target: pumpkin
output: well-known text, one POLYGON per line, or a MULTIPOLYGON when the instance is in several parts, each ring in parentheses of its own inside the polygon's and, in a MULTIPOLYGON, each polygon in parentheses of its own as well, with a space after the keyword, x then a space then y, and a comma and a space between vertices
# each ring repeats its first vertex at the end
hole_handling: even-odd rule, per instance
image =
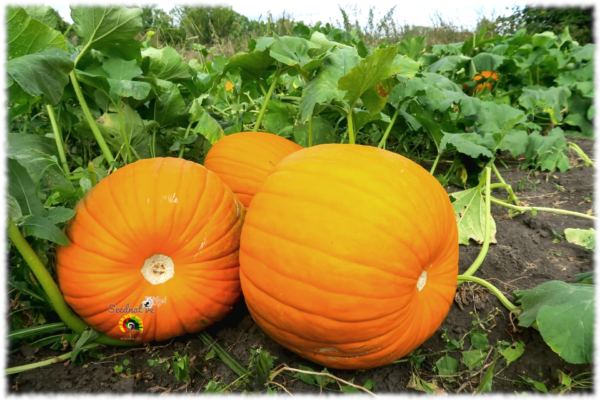
POLYGON ((118 170, 93 187, 76 206, 77 214, 64 229, 70 246, 57 249, 57 270, 59 285, 67 303, 91 327, 116 339, 145 342, 165 340, 175 336, 198 331, 223 318, 241 298, 238 250, 245 209, 219 177, 199 164, 175 158, 155 158, 138 161, 118 170))
POLYGON ((279 163, 265 181, 248 211, 242 232, 240 252, 240 277, 245 300, 253 319, 272 339, 303 357, 327 367, 345 369, 367 369, 390 363, 414 350, 437 330, 449 311, 455 294, 458 271, 458 237, 456 220, 448 195, 434 177, 417 164, 397 154, 369 146, 330 144, 312 147, 293 153, 279 163))
POLYGON ((245 207, 249 206, 252 199, 262 183, 279 161, 294 152, 302 149, 302 147, 282 137, 267 132, 243 132, 226 136, 215 143, 209 151, 205 159, 204 166, 219 175, 224 182, 230 187, 245 207))
MULTIPOLYGON (((493 71, 483 71, 479 74, 474 76, 473 81, 486 80, 491 77, 492 80, 498 81, 498 76, 497 74, 492 72, 493 71)), ((484 83, 476 85, 476 91, 480 91, 484 87, 484 83)), ((487 82, 489 83, 485 84, 488 90, 492 90, 493 86, 492 82, 487 82)))

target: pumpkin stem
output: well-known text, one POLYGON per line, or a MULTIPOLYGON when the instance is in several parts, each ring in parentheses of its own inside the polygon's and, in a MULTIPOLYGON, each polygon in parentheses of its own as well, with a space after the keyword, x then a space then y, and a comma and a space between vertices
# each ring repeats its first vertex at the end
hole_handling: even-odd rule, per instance
POLYGON ((517 205, 519 204, 519 200, 515 194, 511 186, 507 184, 506 183, 500 174, 497 168, 493 162, 492 164, 492 169, 494 173, 498 179, 501 183, 506 185, 505 189, 506 189, 510 196, 509 202, 510 201, 514 201, 517 205))
POLYGON ((271 85, 268 91, 265 96, 262 106, 254 126, 253 131, 257 132, 260 127, 269 102, 273 92, 275 88, 279 77, 283 71, 278 62, 278 67, 275 76, 271 85))
POLYGON ((70 173, 70 170, 67 162, 66 157, 62 135, 57 123, 57 122, 52 105, 46 104, 46 108, 52 127, 53 131, 62 168, 65 176, 69 177, 70 173))
POLYGON ((427 271, 423 271, 419 278, 418 277, 417 285, 416 285, 419 292, 425 287, 427 280, 427 271))
POLYGON ((481 285, 487 288, 494 293, 499 300, 509 311, 513 311, 518 308, 510 302, 499 289, 487 281, 476 277, 464 275, 458 275, 458 284, 462 283, 465 281, 470 281, 481 285))
MULTIPOLYGON (((60 290, 45 267, 41 262, 38 257, 12 220, 8 218, 8 235, 10 239, 21 254, 50 300, 51 305, 64 323, 72 330, 80 334, 86 330, 87 324, 76 315, 72 311, 66 303, 60 290)), ((116 346, 131 346, 135 343, 119 341, 102 334, 94 342, 116 346)))
POLYGON ((147 281, 154 285, 161 284, 171 279, 174 275, 174 262, 170 257, 160 254, 155 254, 146 260, 141 270, 142 274, 147 281))

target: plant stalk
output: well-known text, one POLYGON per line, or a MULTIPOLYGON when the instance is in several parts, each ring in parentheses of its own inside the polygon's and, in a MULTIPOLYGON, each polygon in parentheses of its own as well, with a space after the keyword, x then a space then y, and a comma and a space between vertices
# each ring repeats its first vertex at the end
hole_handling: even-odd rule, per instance
POLYGON ((485 280, 473 276, 463 275, 458 275, 458 284, 462 283, 465 281, 470 281, 481 285, 487 288, 494 293, 499 300, 509 311, 513 311, 518 308, 510 302, 504 295, 500 290, 490 283, 485 280))
POLYGON ((502 184, 506 185, 505 188, 509 194, 510 196, 509 202, 510 201, 514 201, 517 205, 519 204, 519 200, 515 194, 511 185, 508 185, 504 180, 500 174, 498 169, 497 168, 493 162, 492 165, 492 169, 494 173, 498 179, 502 184))
POLYGON ((577 144, 572 142, 568 142, 567 146, 578 154, 578 155, 584 162, 585 166, 590 166, 595 167, 595 164, 585 153, 577 144))
POLYGON ((86 102, 81 89, 74 70, 69 74, 69 75, 77 97, 83 111, 85 118, 93 133, 95 138, 99 145, 106 160, 110 166, 115 161, 110 150, 98 128, 86 102))
POLYGON ((70 174, 70 170, 67 162, 66 157, 62 135, 57 123, 56 117, 54 113, 53 106, 46 104, 45 106, 51 123, 61 164, 64 173, 67 178, 70 174))
MULTIPOLYGON (((21 254, 50 300, 51 305, 65 324, 74 331, 81 334, 87 328, 87 324, 75 314, 74 314, 65 301, 63 296, 58 287, 31 247, 12 220, 8 218, 8 235, 10 239, 21 254)), ((118 346, 130 346, 135 345, 132 343, 119 341, 102 334, 95 342, 109 345, 118 346)))
POLYGON ((260 127, 270 99, 275 88, 282 69, 278 66, 274 79, 266 95, 262 106, 254 126, 253 132, 257 132, 260 127))
POLYGON ((499 199, 492 197, 490 202, 509 208, 517 210, 522 212, 529 211, 541 211, 574 216, 593 220, 597 220, 597 217, 577 212, 560 209, 557 209, 544 207, 518 206, 507 203, 499 199))
POLYGON ((348 111, 348 113, 347 117, 348 123, 347 130, 350 144, 355 144, 355 138, 353 122, 353 111, 355 103, 352 103, 348 111))
POLYGON ((131 153, 129 140, 128 140, 125 128, 124 121, 122 116, 121 105, 122 104, 120 99, 119 97, 119 101, 117 105, 117 109, 121 131, 126 150, 127 158, 127 162, 130 163, 132 162, 132 158, 131 153))
POLYGON ((94 170, 94 166, 92 162, 89 162, 88 167, 89 174, 92 187, 96 186, 97 182, 97 178, 96 174, 94 170))
MULTIPOLYGON (((184 135, 184 141, 188 137, 193 121, 191 121, 188 125, 188 126, 184 135)), ((183 154, 185 149, 185 145, 183 144, 182 143, 178 158, 183 158, 183 154)))
POLYGON ((430 171, 430 174, 433 176, 438 163, 443 152, 444 151, 440 152, 439 152, 430 171))
POLYGON ((399 104, 394 114, 390 123, 386 129, 382 138, 378 146, 378 148, 383 148, 391 131, 392 128, 399 113, 400 108, 402 104, 399 104))
POLYGON ((486 181, 485 190, 486 193, 485 198, 485 232, 484 241, 482 247, 478 256, 471 266, 463 274, 463 276, 472 276, 478 269, 481 265, 485 259, 488 251, 491 238, 491 198, 490 194, 491 188, 491 167, 485 167, 485 183, 486 181))

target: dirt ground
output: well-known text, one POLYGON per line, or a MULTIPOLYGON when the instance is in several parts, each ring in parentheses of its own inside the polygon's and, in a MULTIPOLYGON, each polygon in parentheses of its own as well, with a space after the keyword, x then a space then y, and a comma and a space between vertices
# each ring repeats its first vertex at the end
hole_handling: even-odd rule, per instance
MULTIPOLYGON (((239 378, 217 357, 204 361, 208 347, 195 335, 188 335, 163 343, 153 343, 151 348, 128 349, 107 347, 100 350, 106 357, 101 360, 91 358, 85 366, 60 363, 9 377, 8 387, 11 393, 35 392, 124 393, 202 392, 210 379, 217 377, 224 383, 230 383, 239 378), (158 366, 149 366, 148 361, 157 352, 163 358, 171 358, 174 352, 194 358, 191 370, 192 381, 188 386, 176 381, 172 370, 164 371, 158 366), (125 359, 129 360, 130 377, 114 372, 115 365, 122 365, 125 359)), ((497 224, 497 244, 491 245, 488 256, 476 275, 491 281, 512 300, 512 290, 529 289, 549 280, 575 282, 574 275, 593 270, 593 254, 582 248, 563 241, 553 244, 554 233, 563 234, 565 228, 589 228, 594 226, 593 221, 575 217, 540 212, 536 217, 525 214, 509 219, 506 210, 492 204, 492 212, 497 224)), ((521 375, 542 382, 550 389, 558 385, 557 371, 576 374, 592 370, 592 365, 575 365, 566 363, 546 345, 536 330, 513 327, 507 311, 491 293, 473 284, 464 284, 468 299, 473 292, 467 287, 478 288, 481 299, 476 308, 472 302, 462 310, 455 302, 442 326, 421 348, 421 353, 426 355, 443 350, 446 343, 442 338, 442 329, 448 329, 452 338, 459 338, 472 328, 473 311, 481 317, 495 313, 495 325, 488 334, 490 344, 495 345, 499 339, 508 342, 522 341, 526 344, 523 356, 505 368, 497 368, 492 388, 494 392, 534 391, 531 387, 522 383, 521 375)), ((576 167, 564 173, 545 174, 519 170, 517 161, 505 160, 510 169, 499 168, 505 180, 515 188, 517 196, 531 205, 561 208, 585 213, 593 207, 594 168, 576 167)), ((252 320, 245 305, 242 301, 227 318, 206 330, 240 364, 247 366, 251 349, 263 348, 277 358, 275 366, 284 363, 291 367, 302 365, 321 371, 322 367, 301 358, 272 341, 252 320)), ((407 387, 412 372, 410 362, 404 362, 370 370, 356 371, 329 370, 336 376, 362 385, 369 379, 375 382, 374 393, 415 392, 407 387)), ((9 356, 8 366, 24 365, 60 355, 63 351, 35 349, 26 344, 9 356)), ((478 387, 480 377, 467 374, 453 382, 443 384, 446 392, 471 393, 478 387)), ((297 379, 277 377, 278 381, 291 393, 319 393, 318 387, 308 385, 297 379)), ((479 254, 480 245, 460 246, 460 272, 465 271, 479 254)), ((435 374, 432 369, 440 355, 428 356, 418 371, 422 379, 430 381, 435 374)), ((587 154, 593 157, 593 140, 576 140, 587 154)), ((497 190, 495 196, 504 198, 505 194, 497 190)), ((441 164, 438 169, 441 174, 446 167, 441 164)), ((450 354, 460 360, 459 352, 450 354)))

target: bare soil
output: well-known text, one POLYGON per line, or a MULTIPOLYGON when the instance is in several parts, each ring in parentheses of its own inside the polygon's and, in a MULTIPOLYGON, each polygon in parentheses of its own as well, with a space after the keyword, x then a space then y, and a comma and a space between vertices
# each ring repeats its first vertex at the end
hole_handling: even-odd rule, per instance
MULTIPOLYGON (((90 358, 86 365, 76 365, 72 362, 55 364, 9 377, 8 387, 11 393, 33 392, 124 393, 202 392, 209 379, 217 378, 228 384, 239 378, 217 357, 206 361, 207 346, 195 335, 188 335, 163 343, 154 343, 149 347, 133 349, 106 347, 100 350, 105 357, 101 360, 90 358), (175 380, 172 370, 164 371, 158 366, 149 366, 148 362, 156 352, 163 358, 171 358, 174 352, 193 358, 191 371, 192 381, 188 386, 175 380), (121 365, 125 359, 129 360, 130 377, 114 372, 115 365, 121 365)), ((593 270, 593 254, 581 247, 568 243, 563 239, 554 244, 555 233, 563 235, 565 228, 589 228, 594 226, 593 221, 571 216, 541 213, 534 217, 528 213, 509 219, 506 209, 492 205, 492 212, 497 224, 497 244, 491 245, 488 255, 476 275, 491 281, 511 299, 513 290, 529 289, 549 280, 575 282, 574 275, 593 270)), ((557 370, 573 375, 592 370, 592 364, 574 365, 565 362, 545 344, 538 332, 531 328, 522 328, 512 323, 508 312, 492 294, 479 286, 467 283, 460 286, 459 291, 469 303, 460 306, 455 302, 442 326, 421 348, 421 354, 427 355, 444 350, 446 343, 442 338, 442 330, 448 328, 451 338, 459 339, 473 327, 474 312, 482 319, 489 315, 495 315, 491 328, 486 327, 490 344, 494 345, 501 340, 508 342, 522 341, 526 344, 523 356, 505 368, 505 362, 497 370, 492 387, 494 392, 535 391, 523 382, 521 376, 542 382, 550 389, 558 385, 557 370)), ((500 167, 504 179, 515 188, 519 199, 532 205, 567 209, 584 213, 593 208, 594 168, 576 167, 564 173, 533 173, 529 170, 520 170, 518 160, 505 160, 510 170, 500 167)), ((301 358, 272 341, 252 320, 245 305, 242 301, 227 318, 206 330, 239 363, 247 365, 251 349, 263 348, 277 358, 275 365, 283 363, 296 368, 302 364, 320 372, 323 368, 301 358)), ((362 385, 369 379, 375 382, 374 393, 415 392, 407 387, 413 371, 409 361, 369 370, 355 371, 329 370, 336 376, 362 385)), ((41 361, 67 352, 21 345, 13 348, 8 361, 10 367, 41 361)), ((465 373, 454 382, 437 382, 447 392, 471 393, 476 389, 483 374, 465 373)), ((297 379, 277 377, 277 381, 292 393, 319 393, 318 387, 308 385, 297 379)), ((460 272, 465 271, 479 254, 480 245, 460 246, 460 272)), ((436 375, 432 370, 439 356, 429 355, 416 372, 427 382, 436 375)), ((593 140, 576 140, 588 155, 593 155, 593 140)), ((498 190, 494 196, 504 198, 505 194, 498 190)), ((460 361, 460 353, 449 353, 460 361)), ((440 164, 439 173, 447 168, 440 164)), ((459 371, 466 370, 461 363, 459 371)), ((464 350, 469 350, 468 340, 464 350)))

